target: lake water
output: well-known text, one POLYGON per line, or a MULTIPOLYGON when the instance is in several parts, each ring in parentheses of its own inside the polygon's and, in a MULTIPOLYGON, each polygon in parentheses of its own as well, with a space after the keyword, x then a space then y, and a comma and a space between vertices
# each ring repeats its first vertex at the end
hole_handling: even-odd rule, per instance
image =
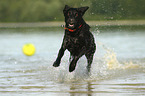
POLYGON ((97 46, 97 51, 95 54, 90 77, 86 73, 86 58, 82 57, 78 62, 75 72, 69 73, 68 69, 69 65, 69 53, 70 52, 66 51, 61 63, 60 67, 56 68, 52 67, 52 65, 56 58, 57 54, 62 42, 63 36, 63 28, 1 28, 0 31, 0 96, 141 96, 145 95, 145 30, 144 26, 125 26, 109 27, 107 26, 101 27, 93 27, 91 30, 94 35, 97 46), (34 56, 29 57, 25 56, 22 52, 22 46, 27 43, 31 43, 34 44, 36 48, 36 52, 34 56))

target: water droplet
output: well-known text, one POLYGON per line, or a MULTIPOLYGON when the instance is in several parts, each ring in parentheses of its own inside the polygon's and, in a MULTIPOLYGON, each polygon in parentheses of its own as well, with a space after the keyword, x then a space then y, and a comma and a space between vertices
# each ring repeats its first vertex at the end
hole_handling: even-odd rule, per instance
POLYGON ((95 13, 92 12, 91 14, 93 15, 95 13))
POLYGON ((23 73, 25 73, 25 70, 23 70, 23 73))
POLYGON ((17 61, 15 61, 14 64, 17 64, 17 61))
POLYGON ((61 27, 64 27, 64 25, 61 25, 61 27))
POLYGON ((100 33, 100 30, 97 30, 97 35, 101 34, 100 33))

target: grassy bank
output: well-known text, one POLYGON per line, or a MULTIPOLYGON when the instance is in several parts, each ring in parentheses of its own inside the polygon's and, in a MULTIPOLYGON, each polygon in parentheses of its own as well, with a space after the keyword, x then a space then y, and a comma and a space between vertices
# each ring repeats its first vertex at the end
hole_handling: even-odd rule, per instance
MULTIPOLYGON (((31 23, 29 22, 25 23, 27 22, 23 23, 24 22, 20 23, 0 23, 0 28, 14 28, 29 27, 60 27, 64 26, 65 23, 62 21, 54 21, 52 22, 31 22, 31 23)), ((104 21, 87 21, 87 23, 91 26, 113 26, 128 25, 145 25, 145 20, 108 20, 104 21)))

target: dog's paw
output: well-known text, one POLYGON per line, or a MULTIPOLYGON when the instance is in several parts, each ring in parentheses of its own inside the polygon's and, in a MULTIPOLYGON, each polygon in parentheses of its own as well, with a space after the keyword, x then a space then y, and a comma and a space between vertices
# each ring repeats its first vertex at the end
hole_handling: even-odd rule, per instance
POLYGON ((69 68, 69 72, 73 72, 75 69, 76 68, 69 68))
POLYGON ((54 67, 58 67, 60 64, 60 62, 55 61, 53 64, 54 67))
POLYGON ((75 70, 76 64, 70 64, 69 68, 69 72, 73 72, 75 70))
POLYGON ((87 72, 90 73, 91 69, 91 67, 89 66, 87 66, 87 72))

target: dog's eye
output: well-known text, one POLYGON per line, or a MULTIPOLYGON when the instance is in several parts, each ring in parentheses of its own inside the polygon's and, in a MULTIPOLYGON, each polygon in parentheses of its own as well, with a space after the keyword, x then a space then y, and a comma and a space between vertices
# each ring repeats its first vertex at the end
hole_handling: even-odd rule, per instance
POLYGON ((78 15, 78 13, 75 13, 76 18, 78 15))
POLYGON ((73 13, 69 11, 68 13, 68 17, 69 16, 73 13))

